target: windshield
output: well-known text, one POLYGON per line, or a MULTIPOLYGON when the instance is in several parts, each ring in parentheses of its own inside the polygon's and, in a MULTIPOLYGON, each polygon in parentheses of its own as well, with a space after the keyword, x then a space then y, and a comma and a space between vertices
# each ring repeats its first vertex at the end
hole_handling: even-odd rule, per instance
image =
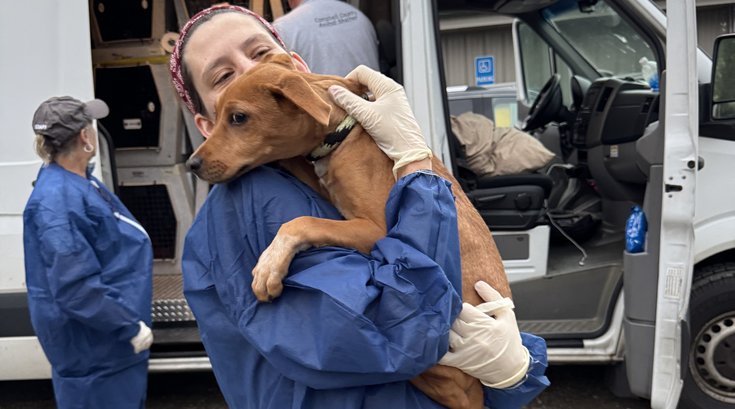
POLYGON ((582 6, 575 0, 563 0, 542 11, 543 18, 582 55, 601 75, 644 80, 648 82, 657 70, 655 54, 644 38, 640 35, 612 8, 604 1, 587 1, 582 6))

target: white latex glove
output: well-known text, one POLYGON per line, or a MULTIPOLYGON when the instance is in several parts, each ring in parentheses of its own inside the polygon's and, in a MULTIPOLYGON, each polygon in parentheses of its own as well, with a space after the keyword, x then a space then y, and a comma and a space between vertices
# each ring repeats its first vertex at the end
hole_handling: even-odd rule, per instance
POLYGON ((504 298, 487 283, 480 281, 475 284, 475 288, 480 296, 488 302, 475 306, 465 303, 459 316, 452 325, 449 338, 450 346, 449 352, 439 361, 440 364, 455 367, 480 380, 484 385, 498 389, 507 388, 516 384, 524 378, 529 366, 529 352, 522 344, 520 334, 513 310, 513 302, 508 298, 504 298))
POLYGON ((412 162, 424 159, 431 158, 432 154, 427 145, 410 107, 403 87, 388 77, 361 64, 345 77, 354 80, 364 85, 375 95, 375 102, 367 101, 342 87, 332 86, 329 90, 336 104, 343 108, 348 114, 354 117, 373 138, 382 151, 394 161, 393 173, 395 177, 398 169, 412 162))
POLYGON ((153 341, 153 335, 151 330, 143 321, 139 321, 140 330, 137 335, 130 340, 135 352, 137 354, 150 348, 153 341))

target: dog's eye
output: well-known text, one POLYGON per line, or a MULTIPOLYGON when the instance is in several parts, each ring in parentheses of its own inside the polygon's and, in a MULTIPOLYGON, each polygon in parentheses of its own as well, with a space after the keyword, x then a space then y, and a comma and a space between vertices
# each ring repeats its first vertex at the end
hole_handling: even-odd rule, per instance
POLYGON ((230 120, 230 124, 233 125, 240 125, 246 122, 247 120, 247 115, 243 113, 239 112, 238 112, 231 114, 230 120))

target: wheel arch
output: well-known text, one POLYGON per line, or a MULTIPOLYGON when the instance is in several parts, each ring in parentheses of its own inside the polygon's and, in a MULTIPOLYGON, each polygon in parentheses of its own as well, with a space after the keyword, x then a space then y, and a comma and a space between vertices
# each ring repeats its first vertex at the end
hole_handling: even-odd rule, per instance
POLYGON ((725 249, 713 254, 708 255, 707 257, 702 259, 695 262, 694 269, 694 273, 693 280, 695 281, 701 273, 703 267, 715 264, 723 264, 731 262, 735 262, 735 247, 725 249))

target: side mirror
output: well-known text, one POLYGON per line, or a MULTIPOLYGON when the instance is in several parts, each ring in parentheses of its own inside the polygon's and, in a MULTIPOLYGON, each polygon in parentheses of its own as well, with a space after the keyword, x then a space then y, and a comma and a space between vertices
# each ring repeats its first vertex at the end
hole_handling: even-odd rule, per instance
POLYGON ((712 119, 731 119, 735 118, 735 34, 727 34, 718 37, 715 41, 714 48, 714 60, 712 76, 712 119))

